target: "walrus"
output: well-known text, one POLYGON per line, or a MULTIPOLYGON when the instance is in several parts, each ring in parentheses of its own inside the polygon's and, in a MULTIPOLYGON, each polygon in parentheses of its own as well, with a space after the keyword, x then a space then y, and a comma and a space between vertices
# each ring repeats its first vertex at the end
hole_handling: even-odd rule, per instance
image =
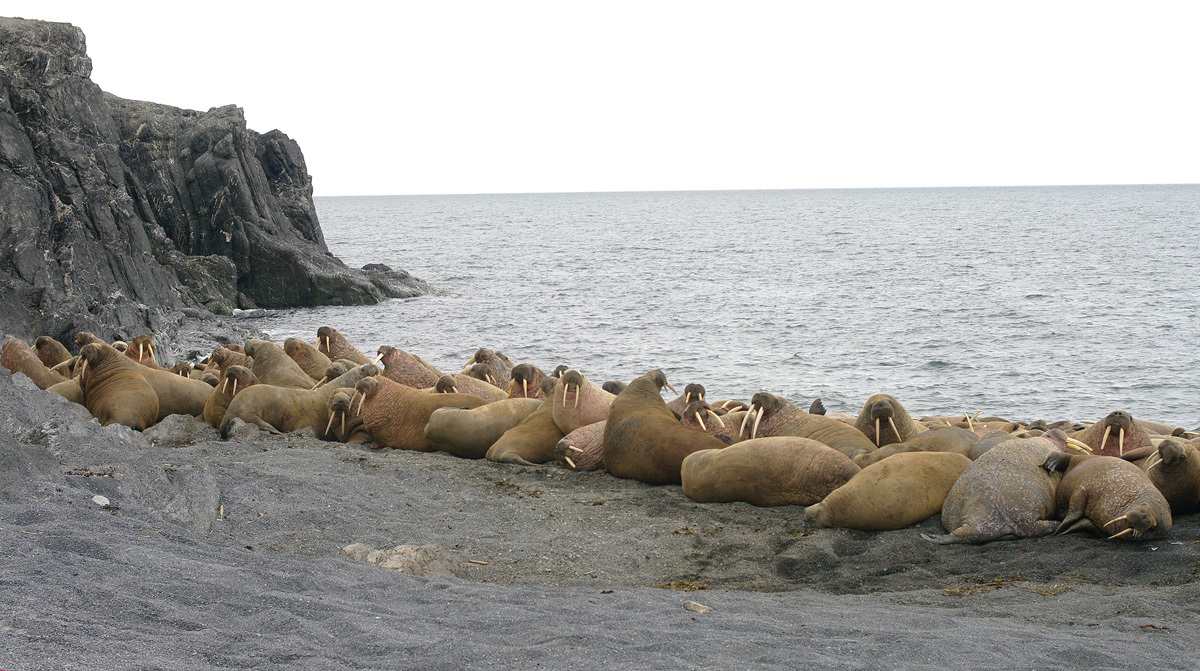
POLYGON ((286 354, 297 363, 300 368, 313 380, 320 380, 332 363, 329 357, 322 353, 317 348, 301 339, 292 337, 285 340, 283 349, 286 354))
POLYGON ((909 527, 941 512, 946 497, 956 481, 972 462, 959 453, 924 451, 898 454, 864 468, 845 484, 833 491, 821 501, 805 509, 805 520, 808 526, 815 528, 831 527, 864 530, 894 530, 909 527))
POLYGON ((702 400, 694 400, 679 413, 679 420, 682 425, 688 428, 701 431, 717 437, 728 444, 732 444, 738 440, 737 432, 739 427, 732 422, 726 422, 722 416, 712 410, 708 403, 702 400))
POLYGON ((917 452, 956 453, 965 457, 969 455, 973 447, 981 439, 974 432, 956 427, 942 427, 915 434, 903 442, 888 444, 874 451, 862 450, 855 453, 853 460, 860 467, 864 468, 881 460, 898 454, 917 452))
POLYGON ((0 352, 0 364, 13 373, 22 373, 29 377, 39 389, 45 390, 68 379, 49 370, 25 341, 13 338, 6 342, 0 352))
POLYGON ((430 415, 424 430, 424 437, 440 449, 456 456, 472 459, 481 459, 485 457, 490 447, 508 431, 517 425, 543 404, 545 400, 533 399, 510 399, 506 398, 471 409, 445 407, 434 410, 430 415))
POLYGON ((318 438, 331 439, 326 432, 329 419, 329 397, 339 388, 354 386, 365 379, 373 379, 380 371, 374 364, 364 364, 348 371, 340 377, 317 389, 277 387, 260 382, 239 393, 232 399, 221 422, 220 431, 222 437, 227 439, 233 419, 237 418, 274 434, 287 433, 306 427, 311 427, 318 438))
POLYGON ((330 380, 336 379, 358 365, 347 359, 341 359, 332 362, 325 372, 324 375, 311 389, 316 389, 324 385, 330 380))
POLYGON ((1047 472, 1042 466, 1051 454, 1060 453, 1067 443, 1063 432, 1051 432, 1042 437, 1008 440, 994 447, 974 461, 961 475, 947 494, 942 510, 942 523, 948 534, 940 536, 922 533, 922 538, 938 544, 963 543, 981 544, 993 541, 1050 535, 1060 526, 1055 517, 1055 492, 1062 474, 1056 472, 1047 472))
POLYGON ((867 399, 857 417, 854 426, 878 447, 894 443, 904 442, 928 428, 914 420, 895 397, 887 394, 876 394, 867 399))
MULTIPOLYGON (((718 414, 724 415, 742 411, 748 411, 750 406, 744 402, 734 399, 724 399, 722 400, 714 401, 709 404, 711 409, 718 414)), ((739 425, 742 418, 740 416, 738 419, 739 425)))
POLYGON ((348 341, 342 334, 332 327, 325 326, 319 328, 317 332, 318 340, 318 350, 332 361, 343 358, 353 361, 359 366, 373 361, 352 345, 348 341))
POLYGON ((967 455, 971 460, 975 460, 994 447, 1015 437, 1011 433, 1001 430, 993 430, 981 437, 972 447, 970 451, 967 455))
POLYGON ((463 366, 464 369, 478 363, 482 363, 491 366, 495 366, 510 372, 514 365, 513 361, 506 355, 501 352, 484 347, 478 349, 468 361, 463 366))
POLYGON ((511 374, 503 376, 498 376, 494 374, 495 368, 482 363, 476 363, 463 370, 462 375, 468 376, 498 387, 503 386, 506 388, 511 384, 511 374))
POLYGON ((580 428, 562 437, 554 447, 554 460, 562 467, 575 471, 592 471, 604 469, 602 454, 603 438, 606 421, 601 421, 580 428))
POLYGON ((604 382, 601 386, 602 389, 614 395, 618 395, 627 385, 625 382, 619 381, 612 380, 604 382))
POLYGON ((46 367, 52 369, 57 365, 72 358, 72 356, 64 345, 52 337, 43 335, 36 338, 33 346, 37 353, 37 356, 46 367))
POLYGON ((1149 436, 1128 412, 1118 410, 1112 412, 1103 419, 1085 430, 1069 435, 1073 438, 1091 447, 1095 456, 1121 456, 1126 450, 1135 450, 1150 444, 1149 436))
POLYGON ((1043 467, 1050 472, 1064 472, 1056 492, 1056 512, 1062 520, 1058 533, 1063 534, 1083 530, 1109 539, 1124 538, 1128 540, 1160 539, 1166 537, 1173 525, 1169 503, 1138 465, 1117 457, 1058 453, 1047 455, 1043 467))
POLYGON ((77 347, 81 348, 85 345, 95 343, 108 344, 108 343, 91 332, 81 331, 75 335, 75 342, 77 347))
POLYGON ((147 369, 138 365, 110 346, 101 342, 92 342, 81 348, 79 356, 83 361, 78 379, 81 386, 85 406, 100 422, 102 426, 118 423, 140 431, 153 425, 159 414, 158 395, 139 371, 147 369))
POLYGON ((1200 454, 1195 445, 1170 438, 1161 441, 1157 447, 1145 447, 1132 451, 1126 451, 1122 458, 1135 463, 1143 470, 1169 503, 1174 516, 1190 514, 1200 510, 1200 454))
POLYGON ((830 417, 806 412, 778 396, 767 392, 757 392, 752 398, 749 412, 743 417, 738 434, 741 439, 776 436, 797 436, 817 440, 837 450, 847 456, 852 456, 859 448, 873 451, 876 447, 866 435, 854 427, 830 417))
POLYGON ((363 426, 379 446, 425 452, 443 449, 441 445, 431 443, 424 435, 425 426, 434 410, 445 407, 458 408, 478 408, 486 403, 481 397, 465 394, 428 394, 385 378, 373 377, 359 381, 356 387, 357 411, 362 418, 363 426))
POLYGON ((201 416, 203 420, 215 428, 219 429, 230 402, 239 393, 249 387, 258 383, 257 379, 250 370, 242 366, 235 365, 228 368, 222 381, 212 389, 205 403, 201 416))
POLYGON ((199 417, 203 415, 204 409, 213 388, 204 381, 180 376, 162 368, 151 368, 135 362, 138 371, 154 390, 158 397, 159 407, 157 422, 172 414, 181 414, 199 417))
POLYGON ((546 398, 541 388, 541 383, 546 377, 545 373, 537 367, 528 363, 523 363, 516 366, 510 371, 511 381, 509 387, 509 397, 514 398, 546 398))
POLYGON ((604 391, 595 385, 577 370, 571 369, 562 373, 556 382, 551 400, 554 420, 563 436, 579 428, 608 418, 610 408, 616 397, 604 391))
POLYGON ((137 363, 152 369, 159 370, 164 368, 157 363, 153 339, 148 335, 143 334, 134 337, 129 343, 125 351, 125 355, 137 363))
POLYGON ((362 419, 354 410, 352 401, 355 389, 349 388, 338 388, 331 396, 329 400, 329 411, 330 419, 326 429, 326 434, 343 443, 352 444, 370 443, 371 437, 362 424, 362 419))
POLYGON ((693 452, 681 461, 681 480, 683 493, 697 502, 723 502, 744 501, 758 506, 813 505, 847 483, 860 469, 845 455, 817 441, 801 437, 780 436, 749 440, 721 449, 704 449, 693 452))
POLYGON ((266 340, 252 339, 245 343, 245 354, 254 360, 250 368, 262 385, 310 390, 313 386, 313 379, 290 357, 277 345, 266 340))
POLYGON ((552 377, 546 377, 542 384, 543 391, 547 396, 544 402, 520 423, 502 435, 488 450, 485 456, 490 461, 523 465, 534 465, 546 463, 554 459, 556 447, 563 436, 553 418, 553 406, 551 398, 556 379, 552 377))
POLYGON ((182 377, 193 377, 192 372, 194 370, 192 365, 188 362, 179 362, 167 369, 171 374, 178 375, 182 377))
POLYGON ((507 356, 487 348, 479 348, 463 368, 463 373, 482 380, 501 388, 508 388, 511 381, 511 370, 514 366, 507 356))
POLYGON ((607 471, 616 477, 639 480, 648 484, 681 484, 681 463, 689 455, 700 450, 726 448, 726 443, 711 435, 683 427, 661 397, 661 389, 665 386, 670 387, 662 370, 655 369, 635 379, 613 401, 608 415, 603 441, 603 460, 607 471))
POLYGON ((705 388, 701 385, 697 383, 690 383, 685 386, 683 393, 666 403, 668 408, 677 415, 682 416, 686 407, 694 401, 705 401, 705 388))
POLYGON ((222 374, 231 366, 236 365, 242 366, 249 369, 253 369, 253 360, 243 352, 238 352, 231 350, 226 347, 217 347, 213 352, 209 359, 211 367, 215 366, 218 371, 222 374))
POLYGON ((436 393, 463 393, 478 396, 490 403, 508 399, 510 394, 482 380, 461 374, 452 375, 444 375, 438 379, 432 391, 436 393))
POLYGON ((70 379, 74 377, 76 373, 76 367, 79 361, 77 356, 73 356, 68 359, 55 365, 54 367, 50 368, 51 372, 60 375, 66 379, 70 379))
POLYGON ((72 378, 48 387, 46 391, 58 394, 70 401, 81 405, 85 405, 82 389, 77 378, 72 378))
POLYGON ((378 348, 376 361, 384 365, 382 376, 395 382, 418 389, 423 389, 435 386, 442 374, 424 363, 420 358, 397 348, 385 345, 378 348))

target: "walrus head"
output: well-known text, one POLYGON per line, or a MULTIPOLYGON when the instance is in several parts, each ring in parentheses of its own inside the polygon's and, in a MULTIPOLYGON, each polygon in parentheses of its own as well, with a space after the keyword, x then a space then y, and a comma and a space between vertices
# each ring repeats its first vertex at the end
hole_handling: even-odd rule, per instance
POLYGON ((738 434, 739 438, 744 435, 747 425, 752 417, 754 421, 750 429, 749 438, 756 438, 760 423, 765 417, 769 424, 779 415, 780 411, 790 406, 794 408, 789 402, 774 394, 767 392, 758 392, 752 396, 750 408, 744 416, 738 434))
POLYGON ((559 379, 563 389, 563 404, 564 408, 573 398, 573 407, 578 407, 579 399, 580 394, 584 380, 584 375, 579 371, 574 369, 570 369, 563 372, 559 379))
POLYGON ((709 426, 704 419, 708 418, 708 422, 713 422, 724 428, 725 424, 723 419, 709 407, 708 403, 702 400, 698 400, 690 402, 681 414, 681 422, 686 426, 690 428, 696 428, 697 425, 701 431, 708 432, 709 426))
POLYGON ((459 393, 455 378, 451 375, 447 374, 438 379, 435 385, 435 393, 443 394, 446 393, 459 393))
POLYGON ((317 350, 332 359, 338 358, 334 355, 341 353, 344 349, 341 345, 340 341, 344 341, 343 337, 334 327, 324 326, 318 329, 317 334, 317 350))
POLYGON ((541 380, 540 386, 544 397, 548 398, 552 398, 557 382, 557 378, 552 376, 547 376, 541 380))
POLYGON ((224 379, 221 386, 222 392, 228 395, 231 400, 238 393, 248 387, 258 383, 257 378, 251 370, 245 367, 237 365, 232 365, 226 371, 224 379))
POLYGON ((668 387, 673 393, 677 392, 669 382, 668 382, 664 372, 660 369, 654 369, 645 374, 646 376, 652 384, 654 384, 660 391, 664 387, 668 387))
POLYGON ((493 374, 493 368, 488 363, 476 363, 464 370, 464 374, 486 382, 495 386, 499 383, 493 374))
POLYGON ((324 373, 324 377, 311 388, 316 389, 328 381, 335 379, 346 373, 353 367, 352 363, 345 360, 340 360, 331 364, 324 373))
POLYGON ((511 381, 509 392, 510 398, 535 398, 540 389, 540 382, 546 376, 541 370, 529 363, 523 363, 513 367, 511 371, 511 381), (532 383, 535 395, 531 396, 529 389, 532 383))
POLYGON ((258 348, 258 344, 262 341, 254 340, 252 339, 247 341, 244 346, 243 350, 246 356, 250 357, 254 357, 256 352, 258 348))
POLYGON ((205 370, 201 375, 199 379, 212 387, 216 387, 220 382, 220 377, 216 371, 210 370, 205 370))
POLYGON ((489 348, 484 347, 477 350, 464 366, 464 368, 473 364, 490 364, 496 357, 495 352, 489 348))
POLYGON ((355 386, 355 393, 351 400, 358 399, 357 406, 354 414, 361 414, 364 402, 372 397, 378 392, 380 384, 377 377, 368 377, 359 381, 355 386))
POLYGON ((34 347, 38 357, 46 367, 51 368, 69 359, 71 355, 64 346, 52 337, 43 335, 35 339, 34 347))
POLYGON ((186 362, 179 362, 170 368, 168 372, 184 377, 190 377, 191 372, 193 369, 190 363, 186 362))
POLYGON ((339 389, 329 398, 329 412, 330 418, 323 435, 329 436, 335 420, 340 418, 340 431, 339 438, 344 439, 346 434, 345 425, 348 414, 353 418, 352 409, 352 404, 353 396, 347 389, 339 389))
POLYGON ((91 332, 81 331, 75 337, 76 345, 82 348, 84 346, 96 342, 103 342, 91 332))
POLYGON ((556 366, 552 373, 551 372, 551 377, 555 378, 559 378, 564 373, 568 370, 570 370, 569 366, 561 364, 556 366))
POLYGON ((685 404, 689 404, 695 401, 705 401, 705 389, 702 384, 694 383, 690 383, 685 386, 684 395, 684 400, 685 404))
POLYGON ((618 395, 626 388, 627 384, 620 381, 606 381, 602 386, 603 390, 615 395, 618 395))
POLYGON ((90 377, 91 371, 107 362, 124 359, 123 355, 110 346, 102 342, 93 342, 81 347, 79 357, 80 361, 78 377, 80 385, 85 389, 90 377))
POLYGON ((135 337, 131 340, 125 352, 126 356, 139 363, 150 366, 156 363, 156 357, 152 338, 148 335, 143 334, 135 337))
POLYGON ((898 402, 893 396, 886 394, 876 394, 869 398, 860 412, 856 426, 860 430, 878 446, 894 443, 903 442, 904 439, 894 420, 905 412, 898 402))
POLYGON ((290 337, 285 340, 283 349, 289 357, 298 362, 307 361, 313 358, 313 353, 314 347, 308 343, 298 338, 290 337))
MULTIPOLYGON (((1125 537, 1129 540, 1140 540, 1147 537, 1156 536, 1154 532, 1158 529, 1160 521, 1151 504, 1143 501, 1131 505, 1124 514, 1103 525, 1106 532, 1114 532, 1107 538, 1110 540, 1125 537)), ((1169 512, 1165 513, 1164 523, 1169 523, 1169 512)))
POLYGON ((1133 431, 1133 418, 1127 411, 1118 410, 1110 413, 1100 422, 1104 427, 1104 432, 1096 452, 1103 452, 1111 436, 1116 438, 1118 445, 1118 455, 1124 454, 1126 434, 1133 431))

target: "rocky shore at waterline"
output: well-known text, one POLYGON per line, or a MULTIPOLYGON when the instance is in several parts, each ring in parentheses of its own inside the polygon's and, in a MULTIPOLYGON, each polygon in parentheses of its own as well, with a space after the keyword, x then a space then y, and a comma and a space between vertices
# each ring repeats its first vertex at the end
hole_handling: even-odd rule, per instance
POLYGON ((674 486, 654 487, 597 473, 573 473, 552 465, 527 467, 325 442, 300 433, 272 436, 243 425, 225 442, 202 421, 175 415, 141 434, 119 426, 101 428, 82 407, 36 389, 26 377, 0 372, 0 604, 0 668, 420 668, 611 668, 652 665, 674 668, 794 668, 799 662, 820 668, 1045 668, 1190 668, 1198 651, 1200 526, 1196 516, 1179 517, 1167 540, 1132 543, 1106 542, 1079 535, 945 548, 924 542, 919 533, 941 531, 938 517, 895 533, 803 528, 803 508, 695 503, 674 486), (685 601, 709 607, 708 613, 687 610, 685 601))

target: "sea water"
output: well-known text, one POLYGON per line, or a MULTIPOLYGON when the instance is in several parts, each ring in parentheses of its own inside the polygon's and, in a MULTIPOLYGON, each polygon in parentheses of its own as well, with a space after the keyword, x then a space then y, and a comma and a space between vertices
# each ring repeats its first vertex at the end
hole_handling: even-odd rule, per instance
POLYGON ((317 198, 317 209, 329 249, 353 267, 376 261, 406 270, 435 286, 437 294, 376 305, 250 312, 247 317, 278 341, 294 335, 314 343, 318 327, 332 325, 365 352, 387 344, 421 355, 446 372, 457 372, 478 347, 490 347, 549 371, 561 363, 582 370, 592 381, 627 380, 658 367, 678 389, 690 381, 705 384, 709 399, 748 398, 757 391, 775 392, 805 408, 819 396, 831 412, 856 413, 870 394, 892 393, 916 416, 983 412, 1015 419, 1097 419, 1115 409, 1190 428, 1200 426, 1200 186, 1133 186, 539 194, 317 198))

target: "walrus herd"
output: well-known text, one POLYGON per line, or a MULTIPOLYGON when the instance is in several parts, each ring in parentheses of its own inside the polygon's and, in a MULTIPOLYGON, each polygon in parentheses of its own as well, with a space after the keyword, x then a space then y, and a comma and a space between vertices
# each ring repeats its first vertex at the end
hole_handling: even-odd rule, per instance
POLYGON ((171 414, 194 415, 216 428, 224 439, 240 421, 277 434, 309 428, 319 439, 383 448, 446 452, 459 457, 522 465, 554 463, 573 471, 605 470, 611 475, 655 485, 679 484, 684 494, 699 502, 748 502, 758 506, 802 505, 807 525, 872 530, 903 529, 940 513, 945 535, 922 534, 933 543, 974 543, 1084 531, 1103 538, 1129 541, 1162 538, 1170 532, 1173 516, 1200 511, 1200 435, 1182 428, 1136 419, 1120 409, 1095 422, 1019 421, 974 415, 913 418, 896 397, 881 393, 866 399, 858 415, 828 415, 818 398, 807 411, 765 390, 748 399, 707 400, 705 387, 694 382, 667 402, 661 390, 677 393, 661 370, 651 370, 634 380, 594 383, 581 372, 561 365, 549 373, 530 363, 517 364, 493 349, 479 348, 459 372, 445 373, 417 355, 384 345, 371 360, 333 327, 318 328, 316 346, 291 337, 282 345, 259 339, 218 347, 204 361, 161 367, 150 335, 110 344, 85 331, 76 336, 77 355, 51 337, 37 337, 34 348, 17 338, 4 343, 0 365, 84 407, 104 425, 118 423, 142 431, 171 414))

